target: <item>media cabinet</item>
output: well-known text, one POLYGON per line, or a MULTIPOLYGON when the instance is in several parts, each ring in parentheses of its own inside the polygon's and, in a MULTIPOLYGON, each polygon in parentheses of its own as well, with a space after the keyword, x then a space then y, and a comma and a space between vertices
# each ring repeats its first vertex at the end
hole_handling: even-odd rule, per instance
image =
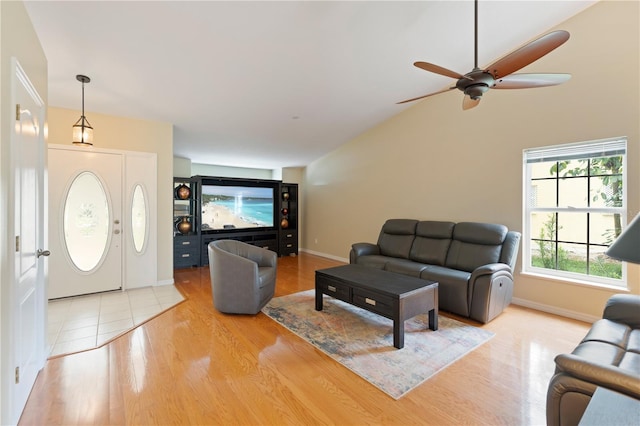
POLYGON ((209 264, 207 245, 212 241, 223 239, 233 239, 274 251, 280 256, 297 255, 298 251, 299 203, 298 184, 273 180, 245 179, 208 176, 193 176, 189 178, 174 178, 174 268, 183 268, 197 266, 205 266, 209 264), (263 190, 272 195, 272 200, 266 204, 272 203, 273 219, 266 220, 267 225, 254 228, 248 227, 236 228, 226 225, 222 228, 215 228, 203 221, 203 215, 206 209, 212 207, 207 204, 215 201, 210 194, 213 188, 239 187, 249 191, 253 189, 263 190))

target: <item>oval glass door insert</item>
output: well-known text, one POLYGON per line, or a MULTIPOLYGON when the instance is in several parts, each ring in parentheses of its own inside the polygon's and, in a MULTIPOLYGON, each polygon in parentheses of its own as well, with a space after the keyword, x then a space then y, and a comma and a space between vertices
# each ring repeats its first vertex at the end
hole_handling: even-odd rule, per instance
POLYGON ((134 246, 137 253, 142 253, 145 244, 147 228, 147 212, 145 194, 141 185, 137 184, 134 189, 133 194, 131 213, 132 234, 134 246))
POLYGON ((104 187, 96 175, 90 172, 82 172, 73 181, 68 191, 64 205, 63 226, 64 244, 73 264, 81 271, 88 272, 96 268, 107 252, 111 219, 110 218, 108 200, 104 187))

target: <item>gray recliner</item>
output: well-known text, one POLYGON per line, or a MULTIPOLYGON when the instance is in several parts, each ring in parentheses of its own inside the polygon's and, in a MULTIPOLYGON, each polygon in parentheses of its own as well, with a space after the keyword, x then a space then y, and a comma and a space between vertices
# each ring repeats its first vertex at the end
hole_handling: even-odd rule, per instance
POLYGON ((609 299, 603 313, 603 318, 595 322, 585 337, 570 354, 561 354, 555 357, 556 371, 550 381, 548 389, 546 413, 548 426, 574 426, 579 423, 596 389, 600 387, 614 391, 635 399, 640 400, 640 296, 631 294, 616 294, 609 299))
POLYGON ((277 264, 277 254, 272 251, 235 240, 219 240, 209 243, 208 247, 213 303, 216 309, 224 313, 247 314, 257 314, 270 301, 274 294, 275 288, 277 264))

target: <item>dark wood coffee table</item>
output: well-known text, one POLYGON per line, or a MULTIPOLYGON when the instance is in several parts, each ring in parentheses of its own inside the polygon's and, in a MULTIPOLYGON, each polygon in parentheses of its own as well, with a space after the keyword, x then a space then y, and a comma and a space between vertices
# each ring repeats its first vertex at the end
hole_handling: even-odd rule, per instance
POLYGON ((394 347, 401 349, 404 345, 404 321, 422 313, 428 313, 429 329, 438 330, 438 282, 431 281, 354 264, 345 265, 316 271, 315 282, 315 309, 320 312, 323 308, 323 293, 327 295, 393 320, 394 347))

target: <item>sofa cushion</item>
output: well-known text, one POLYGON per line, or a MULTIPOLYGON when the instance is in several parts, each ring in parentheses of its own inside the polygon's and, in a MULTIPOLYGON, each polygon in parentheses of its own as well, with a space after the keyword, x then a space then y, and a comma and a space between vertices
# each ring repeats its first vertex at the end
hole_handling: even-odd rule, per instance
POLYGON ((439 283, 438 291, 439 293, 439 302, 441 307, 446 307, 446 310, 459 315, 469 316, 469 302, 468 281, 471 275, 469 272, 438 266, 427 265, 420 275, 421 278, 435 281, 439 283))
POLYGON ((415 230, 418 220, 404 219, 390 219, 385 222, 380 233, 378 240, 378 245, 382 255, 400 258, 408 258, 411 247, 415 237, 415 230))
POLYGON ((420 221, 416 227, 416 236, 410 251, 409 258, 418 262, 441 266, 445 265, 447 253, 450 245, 455 223, 451 222, 431 221, 420 221))
POLYGON ((416 277, 420 277, 420 273, 427 267, 427 265, 409 260, 405 259, 399 259, 393 258, 388 261, 385 266, 385 270, 410 276, 416 277))
POLYGON ((606 319, 601 319, 593 323, 593 324, 589 331, 583 339, 581 343, 588 342, 602 342, 617 346, 622 349, 626 349, 629 339, 631 328, 627 325, 606 319))
POLYGON ((624 370, 640 375, 640 329, 631 329, 629 326, 606 319, 600 319, 594 323, 582 342, 576 347, 572 353, 591 362, 605 365, 616 366, 624 370))
POLYGON ((484 265, 499 262, 502 248, 502 244, 507 234, 508 230, 505 226, 497 224, 462 222, 455 225, 453 233, 453 237, 447 257, 445 265, 450 268, 471 272, 478 267, 484 265))

